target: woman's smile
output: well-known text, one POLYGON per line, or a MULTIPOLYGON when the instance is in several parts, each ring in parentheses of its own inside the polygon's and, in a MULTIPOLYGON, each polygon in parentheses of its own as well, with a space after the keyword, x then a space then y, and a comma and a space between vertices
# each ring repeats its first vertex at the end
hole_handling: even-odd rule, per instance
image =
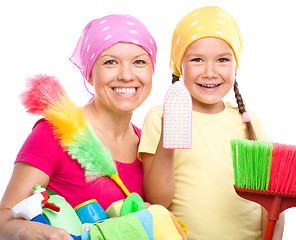
POLYGON ((138 88, 136 87, 116 87, 112 88, 113 91, 120 95, 132 95, 136 93, 138 88))

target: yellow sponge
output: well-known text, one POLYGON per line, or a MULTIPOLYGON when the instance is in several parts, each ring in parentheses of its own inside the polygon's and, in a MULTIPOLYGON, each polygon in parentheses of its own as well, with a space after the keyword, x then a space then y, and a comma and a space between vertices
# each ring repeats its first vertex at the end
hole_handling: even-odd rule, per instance
POLYGON ((121 208, 123 204, 123 201, 125 200, 120 200, 115 202, 114 202, 110 205, 106 211, 107 214, 109 218, 114 217, 119 217, 120 215, 121 208))

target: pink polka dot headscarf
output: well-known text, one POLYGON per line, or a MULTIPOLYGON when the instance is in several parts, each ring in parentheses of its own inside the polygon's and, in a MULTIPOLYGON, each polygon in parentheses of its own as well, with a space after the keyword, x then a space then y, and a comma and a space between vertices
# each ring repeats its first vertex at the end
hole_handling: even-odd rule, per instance
POLYGON ((154 71, 156 59, 157 48, 154 39, 143 24, 137 19, 129 15, 109 15, 99 19, 95 19, 88 23, 84 30, 70 59, 79 69, 85 81, 88 81, 94 63, 99 55, 106 49, 119 42, 128 43, 132 43, 141 46, 150 56, 154 71))

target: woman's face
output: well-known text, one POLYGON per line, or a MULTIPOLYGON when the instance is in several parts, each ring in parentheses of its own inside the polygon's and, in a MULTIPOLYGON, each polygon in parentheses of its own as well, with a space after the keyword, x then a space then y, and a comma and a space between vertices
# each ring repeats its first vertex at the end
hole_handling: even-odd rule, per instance
POLYGON ((94 86, 95 92, 95 101, 101 105, 114 111, 127 112, 131 112, 141 105, 151 92, 152 84, 153 68, 151 60, 148 53, 141 47, 130 43, 117 43, 102 52, 94 64, 89 82, 94 86))
POLYGON ((192 43, 186 50, 182 60, 182 70, 184 83, 191 94, 193 103, 193 110, 208 113, 218 113, 224 109, 222 98, 232 89, 235 79, 235 73, 236 61, 232 49, 225 41, 218 38, 202 38, 192 43))

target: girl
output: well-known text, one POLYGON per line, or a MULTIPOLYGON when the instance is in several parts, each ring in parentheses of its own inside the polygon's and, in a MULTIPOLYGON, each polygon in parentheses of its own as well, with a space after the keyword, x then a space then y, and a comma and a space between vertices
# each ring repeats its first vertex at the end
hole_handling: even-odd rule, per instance
MULTIPOLYGON (((255 116, 246 112, 236 79, 236 73, 239 67, 242 50, 243 38, 233 18, 219 7, 205 7, 191 12, 182 19, 175 29, 172 41, 171 54, 171 69, 173 73, 173 82, 182 77, 184 82, 192 97, 192 149, 163 149, 162 144, 161 122, 163 110, 162 106, 153 107, 145 119, 139 149, 144 169, 144 194, 148 202, 163 204, 187 226, 188 230, 187 238, 191 240, 196 239, 234 239, 260 239, 264 233, 266 213, 259 205, 241 198, 236 194, 233 188, 233 177, 230 142, 231 138, 245 138, 255 140, 267 140, 261 124, 255 116), (233 87, 238 107, 223 102, 223 98, 233 87)), ((283 231, 282 224, 278 223, 278 228, 274 238, 280 239, 283 231)))
MULTIPOLYGON (((94 88, 94 99, 83 108, 86 117, 106 148, 110 149, 112 155, 116 162, 119 174, 129 191, 137 193, 143 197, 142 177, 142 164, 137 157, 137 151, 141 130, 130 123, 133 111, 140 106, 150 93, 152 85, 152 77, 155 65, 157 48, 153 38, 143 24, 135 18, 127 15, 110 15, 91 21, 85 28, 79 40, 76 48, 70 60, 79 68, 85 81, 89 82, 94 88)), ((96 199, 105 210, 113 202, 125 198, 124 194, 118 186, 109 179, 95 183, 89 183, 85 181, 84 169, 63 150, 54 136, 48 122, 41 120, 36 123, 32 132, 27 139, 17 157, 12 176, 0 206, 0 239, 72 239, 64 230, 20 219, 14 219, 9 211, 15 205, 32 194, 32 187, 38 183, 52 191, 64 197, 74 207, 81 203, 91 199, 96 199)))

